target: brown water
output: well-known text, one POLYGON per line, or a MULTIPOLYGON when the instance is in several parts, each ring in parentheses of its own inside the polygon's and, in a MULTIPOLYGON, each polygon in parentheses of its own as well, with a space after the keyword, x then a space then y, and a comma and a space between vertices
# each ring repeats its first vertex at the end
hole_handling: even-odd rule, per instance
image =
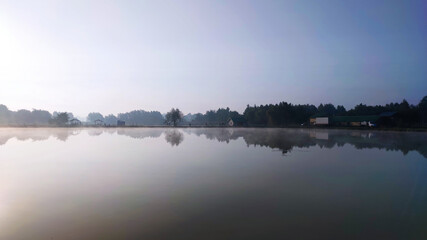
POLYGON ((329 130, 271 129, 43 129, 0 129, 0 240, 101 239, 427 239, 427 133, 407 133, 329 130))

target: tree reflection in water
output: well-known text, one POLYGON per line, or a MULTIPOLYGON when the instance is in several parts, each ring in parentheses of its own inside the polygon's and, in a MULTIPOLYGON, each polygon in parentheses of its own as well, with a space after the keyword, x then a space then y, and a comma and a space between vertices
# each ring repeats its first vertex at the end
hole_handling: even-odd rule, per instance
POLYGON ((183 143, 184 138, 184 134, 182 133, 178 130, 174 129, 175 130, 166 130, 165 133, 165 140, 173 146, 178 146, 182 141, 183 143))
POLYGON ((86 131, 90 136, 99 136, 105 133, 121 135, 137 139, 152 138, 157 138, 164 134, 166 142, 173 146, 177 146, 183 142, 185 134, 190 135, 203 136, 208 139, 227 143, 242 138, 248 146, 262 146, 282 151, 284 154, 291 151, 294 147, 305 148, 316 146, 323 148, 341 147, 347 144, 351 145, 358 149, 370 149, 372 148, 399 151, 405 154, 411 151, 416 151, 427 158, 427 133, 423 132, 394 132, 359 130, 310 129, 284 129, 262 128, 185 128, 181 130, 165 128, 122 128, 118 129, 106 128, 87 129, 59 128, 0 128, 0 145, 5 145, 11 137, 23 141, 27 140, 40 141, 46 140, 52 137, 62 141, 67 141, 70 136, 79 135, 82 131, 86 131))

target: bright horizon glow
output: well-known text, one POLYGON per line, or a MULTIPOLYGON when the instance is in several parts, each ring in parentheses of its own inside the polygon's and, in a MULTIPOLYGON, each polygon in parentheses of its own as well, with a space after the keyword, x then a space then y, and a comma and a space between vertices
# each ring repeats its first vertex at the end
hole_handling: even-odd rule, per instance
POLYGON ((360 103, 371 105, 399 102, 404 98, 416 105, 427 92, 427 3, 423 1, 362 1, 354 2, 330 1, 326 4, 318 1, 163 1, 32 1, 7 1, 0 1, 0 102, 12 110, 25 109, 38 109, 73 112, 75 116, 85 117, 89 112, 111 113, 115 114, 138 109, 165 112, 175 106, 185 113, 193 113, 226 107, 242 112, 247 105, 276 103, 283 101, 300 104, 334 103, 350 108, 360 103))

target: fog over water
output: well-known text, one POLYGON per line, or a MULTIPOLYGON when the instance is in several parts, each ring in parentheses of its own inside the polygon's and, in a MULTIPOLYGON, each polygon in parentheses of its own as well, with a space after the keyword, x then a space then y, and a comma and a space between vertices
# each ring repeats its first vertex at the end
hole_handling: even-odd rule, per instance
POLYGON ((67 141, 69 137, 76 136, 83 132, 91 136, 99 136, 103 134, 126 136, 137 139, 152 138, 158 138, 163 134, 166 141, 172 145, 179 145, 184 139, 184 134, 203 136, 210 140, 215 140, 228 143, 242 138, 248 146, 265 146, 274 149, 282 150, 284 154, 296 147, 307 147, 316 146, 331 148, 336 146, 341 147, 347 144, 352 145, 358 149, 371 148, 399 151, 406 155, 410 151, 416 151, 427 158, 427 134, 420 132, 391 132, 356 130, 296 129, 259 129, 207 128, 187 128, 177 129, 151 128, 94 128, 90 129, 68 128, 0 128, 0 146, 6 144, 9 140, 14 138, 21 141, 31 140, 36 141, 48 140, 50 138, 54 138, 61 141, 67 141))
POLYGON ((427 240, 427 0, 360 0, 356 1, 270 0, 158 0, 0 0, 0 240, 271 240, 337 239, 342 240, 427 240))
POLYGON ((427 133, 346 130, 292 129, 188 128, 96 128, 90 129, 62 128, 7 128, 0 131, 0 239, 238 239, 314 239, 320 237, 346 239, 422 239, 427 233, 427 133))

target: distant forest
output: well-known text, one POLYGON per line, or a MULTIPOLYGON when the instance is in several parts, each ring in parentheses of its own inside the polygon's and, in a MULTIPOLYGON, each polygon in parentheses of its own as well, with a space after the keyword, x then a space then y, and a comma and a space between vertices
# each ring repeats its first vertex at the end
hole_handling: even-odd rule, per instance
POLYGON ((356 105, 353 109, 347 110, 341 105, 336 106, 330 103, 326 104, 321 104, 317 107, 313 105, 297 105, 285 102, 281 102, 277 104, 247 106, 242 115, 237 112, 221 108, 216 111, 208 111, 204 114, 196 114, 191 116, 191 123, 198 125, 224 125, 228 119, 231 118, 240 125, 247 126, 264 126, 279 127, 308 125, 310 116, 362 116, 377 115, 388 112, 396 112, 399 117, 395 127, 423 127, 427 126, 427 95, 416 105, 411 105, 405 99, 400 103, 392 103, 384 105, 369 106, 364 104, 356 105))
MULTIPOLYGON (((399 103, 392 103, 384 105, 369 106, 364 104, 360 104, 351 109, 347 110, 344 106, 340 105, 336 106, 330 103, 317 106, 311 105, 302 105, 283 102, 276 104, 247 106, 242 115, 241 114, 228 108, 221 108, 217 110, 210 110, 205 113, 189 114, 182 117, 179 125, 206 126, 221 126, 226 124, 229 119, 233 119, 237 126, 266 126, 275 127, 298 126, 308 124, 310 116, 356 116, 377 115, 386 112, 396 112, 399 117, 396 127, 427 127, 427 95, 416 105, 411 105, 405 100, 399 103)), ((55 112, 51 113, 44 110, 25 110, 11 111, 4 105, 0 105, 0 125, 7 126, 67 126, 74 117, 72 113, 62 112, 55 112)), ((95 112, 89 113, 84 123, 93 124, 98 121, 107 126, 115 126, 119 120, 125 122, 127 126, 156 126, 165 125, 165 117, 159 111, 152 111, 136 110, 125 113, 121 113, 117 115, 110 114, 105 116, 100 113, 95 112)))

